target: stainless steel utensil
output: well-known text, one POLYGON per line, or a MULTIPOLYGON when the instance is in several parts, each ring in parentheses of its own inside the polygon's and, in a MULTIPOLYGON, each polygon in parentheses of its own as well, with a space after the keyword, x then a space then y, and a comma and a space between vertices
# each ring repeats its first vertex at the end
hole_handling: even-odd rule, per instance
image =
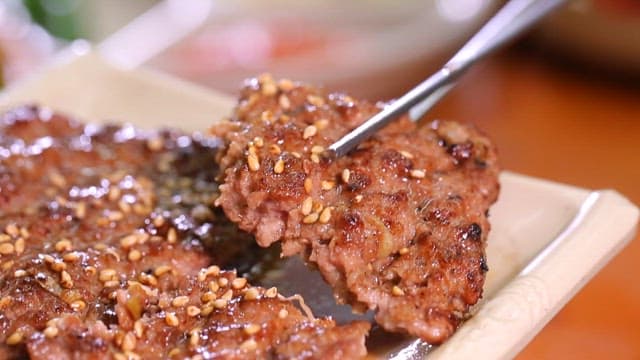
POLYGON ((347 153, 378 130, 402 114, 408 111, 411 119, 415 121, 419 119, 439 100, 452 88, 458 78, 472 65, 505 43, 523 32, 560 5, 564 4, 567 0, 511 0, 501 9, 438 71, 378 113, 331 145, 328 150, 331 154, 339 157, 347 153))

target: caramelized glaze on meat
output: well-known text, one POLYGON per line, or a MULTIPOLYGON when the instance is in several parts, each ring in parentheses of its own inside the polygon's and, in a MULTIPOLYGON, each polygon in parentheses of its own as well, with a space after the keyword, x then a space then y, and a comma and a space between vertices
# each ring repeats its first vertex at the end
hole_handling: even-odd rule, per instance
POLYGON ((3 115, 0 125, 0 358, 66 359, 237 358, 351 358, 365 355, 364 339, 370 324, 359 322, 339 327, 331 319, 313 319, 291 300, 283 297, 277 290, 254 287, 232 270, 223 270, 238 254, 250 251, 253 238, 239 233, 212 204, 218 194, 215 179, 219 169, 212 163, 220 145, 220 140, 171 132, 142 132, 129 126, 103 126, 84 125, 36 107, 24 107, 3 115))
POLYGON ((285 80, 277 83, 267 76, 248 81, 233 117, 212 131, 225 137, 227 150, 218 160, 224 171, 224 179, 218 204, 241 229, 254 233, 259 244, 265 247, 281 240, 283 255, 301 254, 320 271, 339 301, 349 303, 357 310, 375 309, 377 322, 387 330, 407 332, 431 343, 440 343, 450 336, 481 296, 487 266, 484 253, 489 226, 486 213, 498 194, 496 153, 490 141, 472 128, 453 122, 435 121, 419 127, 405 118, 395 122, 361 145, 347 156, 333 160, 323 157, 323 149, 378 111, 381 106, 285 80))

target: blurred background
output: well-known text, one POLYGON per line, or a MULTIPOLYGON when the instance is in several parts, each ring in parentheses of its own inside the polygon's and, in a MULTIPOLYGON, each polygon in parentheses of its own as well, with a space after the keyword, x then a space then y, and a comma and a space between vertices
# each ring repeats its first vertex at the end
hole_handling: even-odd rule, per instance
MULTIPOLYGON (((267 71, 277 76, 307 81, 372 99, 390 99, 401 94, 436 69, 505 1, 481 0, 350 0, 245 0, 223 1, 201 0, 0 0, 0 59, 2 87, 31 74, 75 39, 89 39, 110 61, 128 69, 144 65, 233 95, 246 77, 267 71)), ((554 14, 516 43, 475 67, 429 115, 475 123, 496 141, 505 169, 592 189, 613 188, 640 204, 640 7, 639 0, 576 0, 554 14)), ((640 284, 636 279, 640 257, 640 241, 638 237, 566 306, 519 356, 523 359, 550 359, 558 357, 640 359, 640 284)))

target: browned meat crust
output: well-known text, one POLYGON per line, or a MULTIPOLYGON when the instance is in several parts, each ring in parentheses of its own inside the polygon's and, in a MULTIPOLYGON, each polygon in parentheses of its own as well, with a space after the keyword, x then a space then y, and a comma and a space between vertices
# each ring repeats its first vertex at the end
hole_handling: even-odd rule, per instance
POLYGON ((231 220, 239 224, 241 229, 254 233, 259 244, 264 247, 281 240, 283 255, 301 254, 319 269, 325 279, 333 288, 338 300, 351 304, 357 309, 376 309, 376 321, 389 331, 404 331, 433 343, 439 343, 449 337, 480 297, 487 267, 484 252, 489 226, 487 211, 498 195, 496 153, 489 140, 473 129, 456 123, 435 121, 419 128, 405 118, 397 121, 360 146, 348 156, 332 161, 319 154, 335 140, 379 110, 379 106, 339 94, 328 94, 318 89, 284 80, 276 83, 268 76, 248 81, 232 119, 213 129, 227 140, 227 152, 217 160, 224 169, 224 184, 220 186, 221 196, 217 201, 231 220))
POLYGON ((351 358, 365 355, 364 339, 370 324, 359 322, 339 327, 331 319, 312 319, 276 290, 253 287, 233 271, 219 269, 248 248, 254 239, 239 234, 211 204, 217 196, 217 168, 212 161, 219 148, 219 140, 170 132, 141 132, 129 127, 106 127, 86 126, 38 108, 29 107, 13 110, 0 120, 0 358, 64 359, 209 358, 351 358))

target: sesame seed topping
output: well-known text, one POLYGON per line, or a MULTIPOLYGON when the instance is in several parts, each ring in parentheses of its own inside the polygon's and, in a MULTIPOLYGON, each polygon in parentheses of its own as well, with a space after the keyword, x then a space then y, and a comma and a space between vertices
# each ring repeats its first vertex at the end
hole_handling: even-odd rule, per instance
POLYGON ((222 299, 217 299, 213 301, 213 306, 218 309, 221 309, 226 307, 228 303, 228 300, 224 299, 220 298, 222 299))
POLYGON ((401 296, 405 295, 404 291, 399 287, 397 286, 393 286, 392 290, 392 294, 395 296, 401 296))
POLYGON ((200 338, 200 333, 198 329, 193 329, 190 333, 190 337, 189 342, 191 346, 198 346, 200 338))
POLYGON ((9 235, 13 237, 15 237, 19 235, 19 230, 17 226, 15 224, 11 223, 5 226, 5 232, 9 235))
POLYGON ((266 82, 262 84, 262 89, 261 91, 263 95, 267 96, 271 96, 276 94, 278 90, 276 86, 273 82, 266 82))
POLYGON ((408 253, 409 251, 410 250, 406 247, 404 247, 400 249, 399 252, 400 255, 404 255, 408 253))
POLYGON ((56 243, 54 247, 57 252, 61 252, 70 251, 72 250, 72 244, 70 240, 66 239, 62 239, 56 243))
POLYGON ((312 224, 316 222, 319 218, 319 214, 317 213, 311 213, 303 218, 303 223, 308 224, 312 224))
POLYGON ((59 329, 55 326, 48 326, 43 330, 43 334, 48 338, 53 338, 57 336, 59 332, 59 329))
POLYGON ((311 153, 316 154, 320 154, 325 150, 323 146, 318 145, 314 145, 311 149, 311 153))
POLYGON ((312 192, 313 187, 313 183, 312 179, 308 177, 308 178, 305 179, 304 184, 304 188, 306 193, 309 194, 312 192))
POLYGON ((17 239, 14 245, 15 251, 17 255, 19 255, 23 253, 25 249, 25 242, 24 238, 21 237, 17 239))
POLYGON ((311 153, 310 158, 313 163, 319 164, 320 162, 320 158, 318 154, 312 154, 311 153))
POLYGON ((137 234, 132 234, 125 236, 120 240, 120 244, 123 248, 127 249, 133 246, 138 243, 138 238, 137 234))
POLYGON ((80 256, 79 255, 77 252, 71 252, 63 255, 63 260, 66 262, 74 262, 78 260, 80 256))
POLYGON ((247 279, 242 277, 241 277, 234 279, 232 282, 232 288, 237 290, 241 289, 245 287, 247 283, 247 279))
POLYGON ((291 107, 291 103, 289 99, 286 95, 282 94, 283 95, 280 95, 278 103, 282 109, 287 110, 291 107))
POLYGON ((14 245, 10 243, 4 243, 0 244, 0 254, 5 255, 9 255, 14 253, 14 245))
POLYGON ((308 215, 311 213, 313 204, 313 200, 311 197, 307 197, 302 203, 301 207, 301 211, 304 216, 308 215))
POLYGON ((317 121, 313 124, 319 129, 317 130, 322 130, 326 128, 329 124, 329 120, 327 119, 321 119, 317 121))
POLYGON ((155 151, 159 151, 163 148, 164 144, 164 140, 160 137, 156 136, 155 137, 149 138, 146 143, 148 149, 155 152, 155 151))
POLYGON ((216 292, 220 287, 217 281, 210 281, 208 285, 210 291, 216 292))
POLYGON ((14 277, 18 278, 23 277, 27 275, 27 273, 26 271, 22 269, 19 269, 14 272, 14 277))
POLYGON ((289 91, 293 89, 295 85, 294 84, 291 80, 287 79, 281 79, 278 83, 278 87, 283 91, 289 91))
POLYGON ((137 338, 141 338, 143 336, 144 330, 142 320, 139 319, 135 321, 133 327, 134 333, 137 338))
POLYGON ((349 169, 344 169, 341 174, 341 178, 344 183, 348 183, 349 182, 351 173, 349 169))
POLYGON ((404 157, 408 159, 412 159, 414 158, 413 154, 412 154, 409 152, 402 150, 400 150, 399 153, 404 157))
POLYGON ((11 236, 8 235, 3 233, 0 233, 0 243, 2 243, 7 242, 11 240, 11 236))
POLYGON ((159 277, 171 271, 172 271, 172 267, 168 265, 159 265, 154 271, 154 275, 158 277, 159 277))
POLYGON ((64 270, 61 273, 60 282, 61 286, 65 288, 72 288, 74 284, 72 279, 69 273, 64 270))
POLYGON ((132 249, 128 254, 128 259, 131 261, 136 261, 140 260, 142 256, 141 252, 135 249, 132 249))
POLYGON ((228 285, 229 281, 227 278, 223 277, 222 277, 218 279, 218 284, 222 287, 224 287, 228 285))
POLYGON ((66 269, 66 267, 67 267, 65 263, 59 260, 56 260, 56 261, 50 264, 51 269, 56 272, 60 272, 66 269))
POLYGON ((258 171, 260 168, 260 164, 257 155, 253 154, 249 154, 247 157, 247 161, 249 169, 252 171, 258 171))
POLYGON ((240 345, 240 349, 247 351, 254 351, 256 348, 257 350, 257 344, 255 340, 253 339, 249 339, 245 341, 240 345))
POLYGON ((3 309, 10 305, 12 303, 13 299, 11 296, 7 295, 0 299, 0 309, 3 309))
POLYGON ((330 190, 334 188, 336 182, 332 181, 323 180, 321 183, 321 188, 324 190, 330 190))
POLYGON ((277 296, 278 292, 277 288, 276 287, 272 287, 268 289, 267 289, 265 293, 265 296, 269 298, 274 298, 277 296))
POLYGON ((278 317, 281 319, 285 319, 288 315, 289 314, 287 310, 283 308, 284 309, 281 309, 278 313, 278 317))
POLYGON ((158 228, 164 225, 165 221, 164 217, 161 215, 157 215, 153 220, 153 222, 154 226, 158 228))
POLYGON ((216 292, 208 291, 201 296, 201 301, 204 303, 214 300, 217 298, 217 297, 215 293, 216 292))
POLYGON ((136 339, 135 334, 131 332, 127 332, 122 341, 121 349, 126 352, 131 351, 135 348, 136 344, 136 339))
POLYGON ((414 169, 410 171, 410 173, 411 177, 416 178, 424 178, 426 174, 424 170, 414 169))
POLYGON ((84 219, 84 218, 86 215, 86 203, 82 202, 78 202, 76 205, 75 210, 75 216, 80 219, 84 219))
POLYGON ((271 144, 269 148, 271 154, 275 155, 279 155, 281 154, 281 150, 279 146, 276 144, 271 144))
POLYGON ((244 295, 244 299, 247 300, 255 300, 259 297, 259 293, 257 289, 254 287, 248 288, 244 295))
POLYGON ((167 312, 169 313, 166 313, 165 321, 167 325, 172 326, 174 327, 179 325, 179 320, 175 313, 171 312, 167 312))
POLYGON ((356 203, 358 203, 362 201, 363 197, 364 196, 360 194, 360 195, 355 196, 354 200, 355 200, 356 203))
POLYGON ((170 243, 175 243, 177 240, 177 231, 174 229, 176 228, 170 228, 167 233, 167 241, 170 243))
POLYGON ((226 291, 220 298, 225 300, 230 301, 233 297, 233 290, 230 289, 226 291))
POLYGON ((17 331, 12 334, 6 339, 6 344, 9 345, 15 345, 20 344, 23 340, 23 335, 21 332, 17 331))
POLYGON ((174 298, 171 303, 173 307, 182 307, 188 303, 189 301, 189 297, 187 296, 178 296, 174 298))
POLYGON ((316 135, 317 131, 317 129, 314 125, 310 125, 306 127, 303 132, 303 139, 308 139, 316 135))
POLYGON ((331 217, 331 215, 332 207, 325 207, 320 214, 319 218, 319 222, 325 224, 323 223, 328 223, 331 217))
POLYGON ((322 97, 314 95, 308 95, 307 98, 306 98, 309 103, 317 107, 320 107, 324 105, 325 103, 324 99, 322 97))
POLYGON ((85 309, 86 307, 86 302, 85 302, 82 300, 75 300, 70 304, 71 308, 75 311, 81 311, 85 309))
POLYGON ((120 284, 118 280, 111 280, 104 282, 103 285, 106 288, 111 288, 116 287, 120 284))
POLYGON ((200 308, 192 305, 187 307, 187 312, 188 316, 193 317, 198 316, 201 312, 200 308))
POLYGON ((284 162, 282 159, 278 159, 275 164, 273 169, 276 174, 279 174, 283 172, 284 170, 285 163, 284 162))
POLYGON ((264 139, 261 137, 258 136, 253 139, 253 141, 254 145, 259 148, 263 147, 264 145, 264 139))
POLYGON ((247 324, 243 329, 246 335, 254 335, 257 333, 261 330, 261 326, 257 324, 247 324))
POLYGON ((99 275, 99 279, 102 283, 103 282, 109 281, 115 279, 117 274, 116 270, 109 268, 100 271, 99 275))
POLYGON ((294 156, 294 157, 299 159, 303 156, 300 153, 293 151, 292 150, 291 155, 294 156))

